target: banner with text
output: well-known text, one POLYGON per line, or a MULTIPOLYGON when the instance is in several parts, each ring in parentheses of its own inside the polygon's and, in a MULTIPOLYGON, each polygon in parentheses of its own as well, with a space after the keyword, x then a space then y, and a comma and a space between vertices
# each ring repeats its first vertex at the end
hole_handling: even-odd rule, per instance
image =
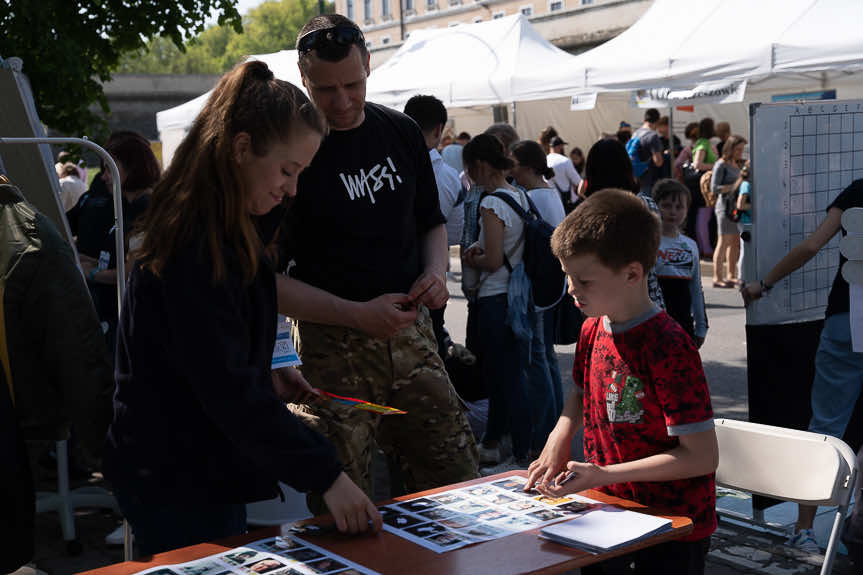
POLYGON ((726 82, 714 82, 701 84, 691 89, 654 88, 634 91, 632 95, 632 106, 640 108, 667 108, 673 106, 712 103, 731 103, 743 101, 747 84, 746 80, 726 82))

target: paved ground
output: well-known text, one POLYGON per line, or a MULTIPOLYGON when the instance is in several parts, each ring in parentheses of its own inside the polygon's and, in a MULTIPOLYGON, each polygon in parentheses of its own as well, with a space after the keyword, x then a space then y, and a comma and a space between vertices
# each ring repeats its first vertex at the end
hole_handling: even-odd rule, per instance
MULTIPOLYGON (((711 390, 716 416, 745 420, 748 414, 746 388, 746 353, 744 329, 745 314, 738 294, 733 290, 721 290, 706 286, 705 290, 710 328, 706 342, 701 351, 711 390)), ((707 570, 709 575, 725 575, 735 573, 768 573, 776 575, 813 574, 820 572, 821 556, 801 554, 782 545, 784 537, 773 533, 750 529, 724 519, 712 541, 707 570)), ((122 561, 121 548, 105 546, 104 536, 118 524, 118 518, 110 512, 95 510, 81 510, 76 517, 76 527, 85 552, 76 557, 67 556, 55 514, 42 514, 37 519, 37 567, 52 575, 63 575, 122 561)), ((454 295, 447 309, 447 324, 456 341, 463 341, 466 310, 464 300, 454 295)), ((793 506, 787 505, 770 511, 767 518, 780 526, 793 522, 795 515, 793 506)), ((389 495, 387 475, 382 461, 377 461, 376 498, 383 499, 389 495)), ((749 510, 748 499, 730 495, 719 500, 722 506, 745 512, 749 510)), ((561 372, 566 375, 571 371, 573 346, 558 348, 561 372)), ((842 575, 863 572, 863 568, 854 568, 844 556, 839 556, 834 572, 842 575)), ((829 521, 829 513, 825 510, 819 517, 820 537, 822 547, 826 541, 824 525, 829 521)), ((710 278, 710 265, 705 263, 702 268, 703 277, 710 278)), ((458 283, 450 282, 450 293, 459 294, 458 283)))

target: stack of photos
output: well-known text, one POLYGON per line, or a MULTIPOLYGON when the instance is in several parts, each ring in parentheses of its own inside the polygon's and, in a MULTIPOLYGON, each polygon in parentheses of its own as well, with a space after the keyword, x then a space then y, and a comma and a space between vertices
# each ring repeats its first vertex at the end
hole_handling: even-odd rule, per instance
POLYGON ((138 575, 325 575, 379 575, 378 573, 296 537, 282 536, 256 541, 245 546, 215 555, 181 564, 162 566, 143 571, 138 575))
POLYGON ((533 529, 571 518, 599 504, 597 501, 574 495, 557 498, 544 497, 536 491, 524 492, 525 478, 514 476, 388 505, 380 508, 386 530, 439 553, 533 529))

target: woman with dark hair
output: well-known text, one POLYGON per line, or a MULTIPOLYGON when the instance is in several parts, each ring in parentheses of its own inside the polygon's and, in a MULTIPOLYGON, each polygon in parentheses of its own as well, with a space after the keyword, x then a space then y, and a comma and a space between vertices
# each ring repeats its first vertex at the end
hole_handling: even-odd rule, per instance
MULTIPOLYGON (((613 139, 600 139, 589 150, 586 163, 583 193, 584 197, 588 197, 594 193, 603 189, 622 189, 636 193, 638 186, 635 180, 632 164, 624 145, 613 139)), ((650 298, 661 308, 666 309, 661 289, 654 270, 648 271, 648 286, 650 298)), ((637 194, 654 213, 659 217, 659 210, 652 197, 646 194, 637 194)))
POLYGON ((717 221, 718 239, 713 258, 714 268, 713 287, 730 288, 743 284, 737 277, 737 265, 740 249, 740 240, 737 222, 730 219, 728 214, 736 207, 738 193, 744 178, 741 172, 742 157, 746 143, 745 139, 738 135, 728 137, 723 147, 723 156, 713 165, 710 186, 717 200, 713 210, 717 221), (727 262, 727 279, 723 270, 727 262))
POLYGON ((541 146, 545 154, 548 155, 551 151, 551 143, 554 138, 558 137, 558 133, 556 129, 552 126, 548 126, 542 130, 538 139, 538 142, 541 146))
POLYGON ((585 166, 583 196, 588 197, 593 193, 602 189, 613 188, 633 191, 637 190, 631 161, 624 145, 615 139, 599 139, 589 150, 585 166))
MULTIPOLYGON (((116 288, 117 280, 117 261, 113 206, 113 193, 111 171, 104 167, 98 176, 104 183, 104 189, 99 192, 87 192, 69 213, 70 228, 79 239, 79 258, 82 270, 88 283, 100 321, 109 326, 106 335, 109 354, 113 360, 118 312, 116 288), (92 244, 81 240, 98 233, 99 239, 92 244), (88 230, 81 230, 82 226, 93 228, 88 230)), ((130 131, 119 131, 111 134, 105 148, 116 164, 119 172, 122 195, 123 224, 125 233, 124 258, 129 247, 128 240, 149 205, 151 193, 160 176, 160 167, 148 140, 138 133, 130 131)))
POLYGON ((703 172, 712 169, 717 159, 717 154, 713 146, 709 140, 714 137, 714 122, 712 118, 706 117, 700 121, 698 129, 698 138, 695 142, 692 148, 692 163, 696 170, 703 172))
POLYGON ((585 158, 582 149, 578 147, 573 147, 570 152, 570 158, 576 170, 580 176, 584 177, 585 158))
POLYGON ((499 441, 508 430, 512 438, 513 459, 493 470, 497 472, 509 469, 526 469, 531 460, 531 447, 540 451, 542 444, 531 444, 533 410, 524 410, 530 403, 520 344, 513 329, 507 322, 509 307, 508 295, 511 273, 522 261, 524 249, 524 222, 496 193, 507 194, 526 210, 530 207, 525 193, 507 183, 506 175, 515 166, 498 138, 489 134, 480 134, 470 141, 463 149, 463 162, 469 178, 486 192, 480 203, 480 239, 462 253, 463 266, 480 270, 479 282, 472 288, 476 301, 476 348, 483 380, 489 393, 489 414, 487 427, 479 449, 481 463, 490 464, 501 461, 499 441))
POLYGON ((284 402, 290 391, 277 385, 270 370, 277 329, 277 300, 273 266, 264 248, 273 241, 274 222, 261 218, 296 193, 297 176, 311 162, 327 129, 324 119, 297 87, 275 78, 264 62, 245 62, 221 78, 154 192, 143 226, 143 241, 134 264, 123 306, 117 349, 115 412, 106 443, 103 471, 114 487, 120 509, 131 524, 142 554, 150 554, 246 532, 245 503, 277 496, 279 480, 301 491, 322 493, 340 531, 364 531, 371 519, 378 530, 381 517, 369 500, 344 473, 332 445, 292 416, 284 402))
MULTIPOLYGON (((524 140, 512 146, 511 152, 515 165, 510 172, 516 183, 524 189, 536 207, 543 220, 555 227, 566 217, 560 194, 546 181, 554 177, 555 171, 547 165, 547 158, 538 142, 524 140)), ((563 406, 562 382, 554 346, 555 336, 555 317, 557 305, 547 310, 538 312, 535 333, 532 343, 532 362, 527 376, 531 379, 549 379, 554 401, 551 420, 545 421, 540 420, 534 423, 534 429, 543 436, 543 443, 554 426, 563 406), (534 359, 534 347, 545 357, 534 359), (547 365, 547 371, 542 368, 547 365)), ((544 402, 545 398, 532 398, 534 403, 544 402)))

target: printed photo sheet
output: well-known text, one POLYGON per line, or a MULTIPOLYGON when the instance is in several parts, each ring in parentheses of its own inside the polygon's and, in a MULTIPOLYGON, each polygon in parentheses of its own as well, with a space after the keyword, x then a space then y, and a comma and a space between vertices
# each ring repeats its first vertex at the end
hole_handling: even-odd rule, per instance
POLYGON ((558 498, 548 498, 535 491, 523 492, 526 478, 514 476, 384 506, 380 508, 384 522, 384 529, 438 553, 449 551, 475 543, 500 538, 572 518, 600 503, 574 494, 558 498))
POLYGON ((289 536, 281 536, 256 541, 242 547, 182 564, 162 566, 143 571, 138 575, 331 575, 379 575, 378 573, 297 537, 289 536))

